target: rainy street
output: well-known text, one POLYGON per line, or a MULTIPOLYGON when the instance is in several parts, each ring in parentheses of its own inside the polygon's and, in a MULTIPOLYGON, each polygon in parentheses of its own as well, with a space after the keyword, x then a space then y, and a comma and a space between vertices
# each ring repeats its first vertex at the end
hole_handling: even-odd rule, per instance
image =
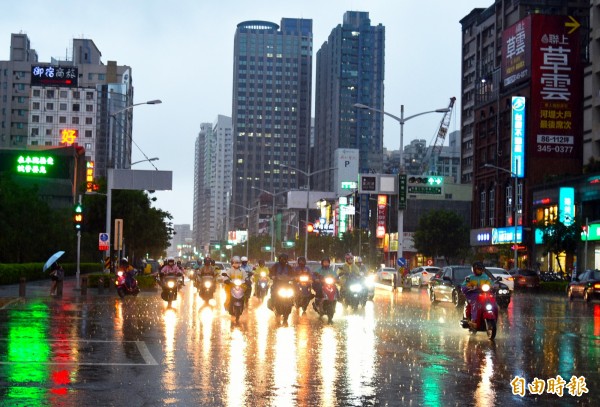
POLYGON ((425 289, 395 293, 377 288, 374 302, 355 312, 338 306, 331 326, 311 309, 303 316, 294 309, 288 326, 278 326, 272 313, 254 297, 236 327, 222 308, 223 291, 217 292, 215 304, 205 304, 189 283, 169 310, 157 291, 142 292, 138 297, 119 299, 113 291, 83 295, 66 289, 62 299, 43 296, 0 300, 0 398, 2 406, 74 405, 181 406, 389 406, 600 405, 600 302, 567 301, 566 296, 535 293, 515 293, 508 310, 501 310, 496 340, 491 343, 483 332, 473 335, 458 326, 461 312, 450 303, 431 304, 425 289))

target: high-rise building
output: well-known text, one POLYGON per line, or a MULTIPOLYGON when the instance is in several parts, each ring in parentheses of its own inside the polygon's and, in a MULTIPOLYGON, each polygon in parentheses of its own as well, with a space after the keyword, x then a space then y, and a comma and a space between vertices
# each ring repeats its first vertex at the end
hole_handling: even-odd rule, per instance
POLYGON ((120 111, 132 104, 133 92, 131 68, 127 66, 118 66, 115 61, 101 62, 101 53, 91 39, 73 39, 71 60, 58 60, 53 58, 47 63, 39 63, 37 52, 30 47, 30 40, 26 34, 11 34, 10 61, 0 61, 0 147, 18 148, 28 146, 62 146, 76 143, 85 149, 86 160, 94 162, 96 175, 106 175, 106 167, 127 168, 131 159, 131 109, 120 111))
POLYGON ((236 203, 230 207, 232 228, 245 224, 246 207, 252 206, 261 192, 256 187, 273 193, 295 189, 304 183, 299 173, 289 167, 307 171, 311 122, 312 44, 312 20, 283 18, 280 26, 274 23, 262 21, 246 21, 237 25, 234 44, 234 66, 232 111, 233 131, 233 166, 232 203, 236 203))
MULTIPOLYGON (((337 148, 359 149, 359 172, 382 172, 383 142, 383 115, 372 111, 357 109, 354 104, 359 103, 380 110, 384 110, 384 63, 385 29, 381 24, 373 27, 368 12, 347 11, 343 17, 343 23, 334 28, 326 41, 317 52, 314 156, 311 160, 315 171, 330 168, 337 148)), ((332 174, 319 174, 311 184, 318 190, 327 191, 334 191, 332 174)))
POLYGON ((193 231, 196 250, 201 253, 209 253, 209 246, 211 241, 223 241, 226 237, 226 230, 229 201, 231 195, 232 173, 232 121, 230 117, 219 115, 214 123, 201 123, 195 147, 194 194, 193 231))

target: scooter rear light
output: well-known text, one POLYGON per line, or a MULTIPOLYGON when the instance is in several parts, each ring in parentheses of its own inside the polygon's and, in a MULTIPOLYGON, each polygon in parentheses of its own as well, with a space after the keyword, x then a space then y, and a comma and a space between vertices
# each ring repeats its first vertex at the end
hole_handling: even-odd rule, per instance
POLYGON ((210 288, 212 284, 210 281, 205 281, 204 285, 206 288, 210 288))
POLYGON ((600 289, 600 283, 595 283, 593 287, 595 288, 593 289, 600 289))

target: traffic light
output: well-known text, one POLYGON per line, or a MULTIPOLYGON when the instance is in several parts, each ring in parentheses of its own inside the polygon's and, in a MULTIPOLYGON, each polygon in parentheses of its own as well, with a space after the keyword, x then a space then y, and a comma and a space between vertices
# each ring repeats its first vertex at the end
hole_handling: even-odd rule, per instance
POLYGON ((74 210, 74 215, 73 219, 76 231, 80 231, 82 229, 83 219, 83 208, 81 204, 76 204, 74 210))

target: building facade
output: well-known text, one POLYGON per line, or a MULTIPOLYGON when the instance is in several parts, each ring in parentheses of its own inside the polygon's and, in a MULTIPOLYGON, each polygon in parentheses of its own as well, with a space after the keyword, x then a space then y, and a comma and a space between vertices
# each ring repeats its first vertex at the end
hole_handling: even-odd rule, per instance
POLYGON ((246 209, 253 205, 262 189, 274 193, 294 189, 305 183, 301 175, 289 167, 308 171, 311 122, 312 66, 312 20, 304 19, 282 18, 281 25, 262 21, 248 21, 238 24, 234 42, 234 65, 232 115, 233 137, 233 174, 231 202, 235 204, 230 206, 231 230, 245 227, 246 209))
POLYGON ((50 62, 41 63, 35 50, 31 49, 27 34, 11 34, 10 61, 0 61, 0 147, 21 148, 28 145, 33 146, 55 147, 76 144, 84 148, 87 160, 94 163, 96 175, 106 175, 106 167, 119 168, 128 168, 131 157, 131 109, 121 111, 132 104, 133 92, 131 68, 127 66, 118 66, 113 60, 105 64, 101 61, 101 53, 91 39, 73 39, 71 60, 59 60, 52 58, 50 62))
MULTIPOLYGON (((326 41, 317 52, 316 83, 314 165, 316 171, 329 168, 334 160, 334 152, 340 148, 358 149, 360 153, 359 160, 359 173, 382 173, 383 139, 383 114, 355 108, 354 104, 359 103, 383 111, 384 107, 384 75, 385 29, 382 25, 371 25, 368 12, 347 11, 343 17, 343 23, 334 28, 326 41)), ((324 174, 315 178, 313 184, 318 191, 334 191, 333 178, 324 174)))
POLYGON ((202 123, 196 140, 195 149, 193 233, 196 250, 201 253, 209 253, 210 242, 225 240, 227 231, 229 200, 231 196, 232 174, 233 165, 232 158, 232 121, 230 117, 219 115, 214 123, 202 123))

